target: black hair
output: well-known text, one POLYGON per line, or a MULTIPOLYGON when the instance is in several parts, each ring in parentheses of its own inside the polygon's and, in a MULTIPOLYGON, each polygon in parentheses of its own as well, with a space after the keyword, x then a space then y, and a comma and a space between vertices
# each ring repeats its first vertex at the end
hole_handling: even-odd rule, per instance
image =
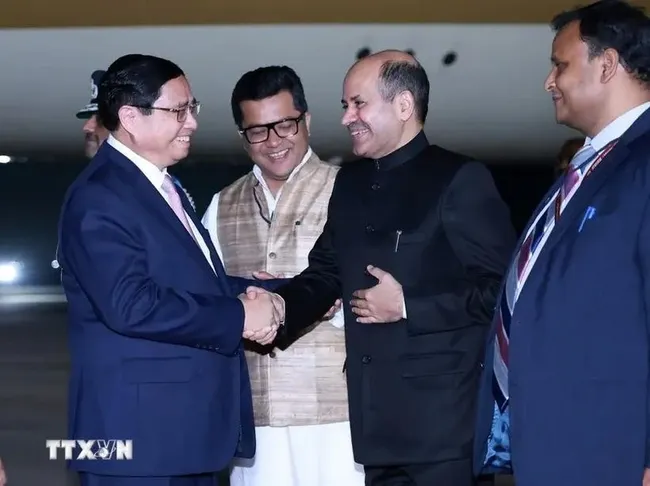
POLYGON ((149 109, 160 96, 161 88, 169 81, 185 75, 180 67, 171 61, 154 56, 138 54, 129 54, 119 58, 111 64, 103 76, 99 87, 98 100, 98 118, 107 130, 114 131, 119 127, 119 110, 124 106, 137 106, 143 114, 150 115, 153 110, 149 109))
POLYGON ((302 114, 309 110, 301 80, 294 70, 287 66, 265 66, 245 73, 236 84, 231 95, 231 105, 234 121, 238 128, 243 129, 243 115, 240 104, 244 101, 259 101, 276 95, 285 90, 291 94, 295 109, 302 114))
POLYGON ((622 0, 603 0, 560 13, 550 22, 554 32, 559 32, 570 23, 579 22, 579 30, 581 39, 588 45, 590 59, 599 56, 607 49, 613 49, 618 53, 621 64, 628 72, 645 85, 650 85, 650 20, 642 8, 634 6, 622 0))

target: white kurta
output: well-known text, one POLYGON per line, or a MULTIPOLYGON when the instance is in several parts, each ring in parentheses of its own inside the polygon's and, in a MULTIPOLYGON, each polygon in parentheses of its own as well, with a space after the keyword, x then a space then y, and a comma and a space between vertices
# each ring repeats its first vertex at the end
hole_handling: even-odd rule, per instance
MULTIPOLYGON (((277 427, 265 426, 256 428, 257 451, 255 458, 248 460, 235 460, 230 477, 230 486, 363 486, 365 477, 363 467, 354 462, 349 421, 329 424, 277 427)), ((218 220, 219 193, 213 198, 202 220, 220 257, 223 258, 217 231, 218 220)), ((274 212, 277 201, 269 189, 258 168, 254 167, 254 173, 262 186, 270 213, 274 212)), ((340 310, 329 323, 335 327, 343 327, 343 315, 340 310)), ((301 165, 305 163, 312 154, 309 150, 301 165)))
POLYGON ((351 444, 349 421, 331 424, 278 427, 256 427, 257 451, 255 458, 251 460, 236 460, 230 476, 230 486, 364 486, 364 476, 363 467, 354 462, 351 444))

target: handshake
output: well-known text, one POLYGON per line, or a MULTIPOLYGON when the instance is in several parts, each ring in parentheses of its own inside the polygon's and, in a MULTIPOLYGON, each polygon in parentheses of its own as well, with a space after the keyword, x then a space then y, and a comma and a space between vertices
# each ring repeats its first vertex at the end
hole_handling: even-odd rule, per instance
MULTIPOLYGON (((283 297, 259 287, 249 286, 244 294, 238 296, 244 305, 245 315, 243 338, 257 342, 262 345, 267 345, 272 343, 276 336, 279 328, 285 322, 285 303, 283 297)), ((321 319, 323 321, 330 320, 342 307, 342 299, 337 299, 335 303, 321 319)), ((267 280, 277 278, 281 278, 264 271, 253 272, 253 277, 259 280, 267 280)))
POLYGON ((284 299, 278 295, 258 287, 251 286, 247 288, 245 293, 238 295, 244 306, 245 316, 243 338, 257 342, 262 345, 267 345, 273 342, 277 334, 279 327, 284 323, 285 315, 285 306, 284 299))

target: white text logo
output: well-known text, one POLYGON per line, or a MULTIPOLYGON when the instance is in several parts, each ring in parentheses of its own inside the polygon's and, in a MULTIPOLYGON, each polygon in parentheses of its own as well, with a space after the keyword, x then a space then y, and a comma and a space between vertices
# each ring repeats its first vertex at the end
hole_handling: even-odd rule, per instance
POLYGON ((46 440, 46 447, 49 451, 49 460, 55 460, 59 458, 58 450, 63 448, 65 461, 74 459, 79 460, 131 460, 133 452, 132 440, 46 440))

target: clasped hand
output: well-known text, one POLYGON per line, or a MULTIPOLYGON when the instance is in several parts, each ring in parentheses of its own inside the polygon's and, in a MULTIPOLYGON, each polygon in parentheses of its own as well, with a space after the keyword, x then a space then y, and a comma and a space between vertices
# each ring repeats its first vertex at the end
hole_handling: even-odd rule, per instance
POLYGON ((244 306, 245 318, 243 337, 257 342, 263 345, 270 344, 276 338, 278 327, 284 323, 285 311, 284 300, 278 295, 267 291, 258 287, 251 286, 246 289, 246 293, 239 296, 244 306))
MULTIPOLYGON (((257 271, 253 273, 253 278, 260 280, 269 280, 279 278, 286 278, 285 274, 280 274, 274 275, 268 272, 264 271, 257 271)), ((342 305, 342 299, 337 299, 334 304, 321 319, 321 321, 327 321, 332 319, 336 313, 341 309, 342 305)))
POLYGON ((399 321, 403 317, 404 307, 404 298, 402 286, 391 274, 377 267, 370 265, 367 268, 367 272, 376 278, 378 282, 375 286, 365 289, 361 289, 353 292, 353 298, 350 302, 352 312, 357 315, 357 322, 369 324, 380 323, 390 323, 399 321))

